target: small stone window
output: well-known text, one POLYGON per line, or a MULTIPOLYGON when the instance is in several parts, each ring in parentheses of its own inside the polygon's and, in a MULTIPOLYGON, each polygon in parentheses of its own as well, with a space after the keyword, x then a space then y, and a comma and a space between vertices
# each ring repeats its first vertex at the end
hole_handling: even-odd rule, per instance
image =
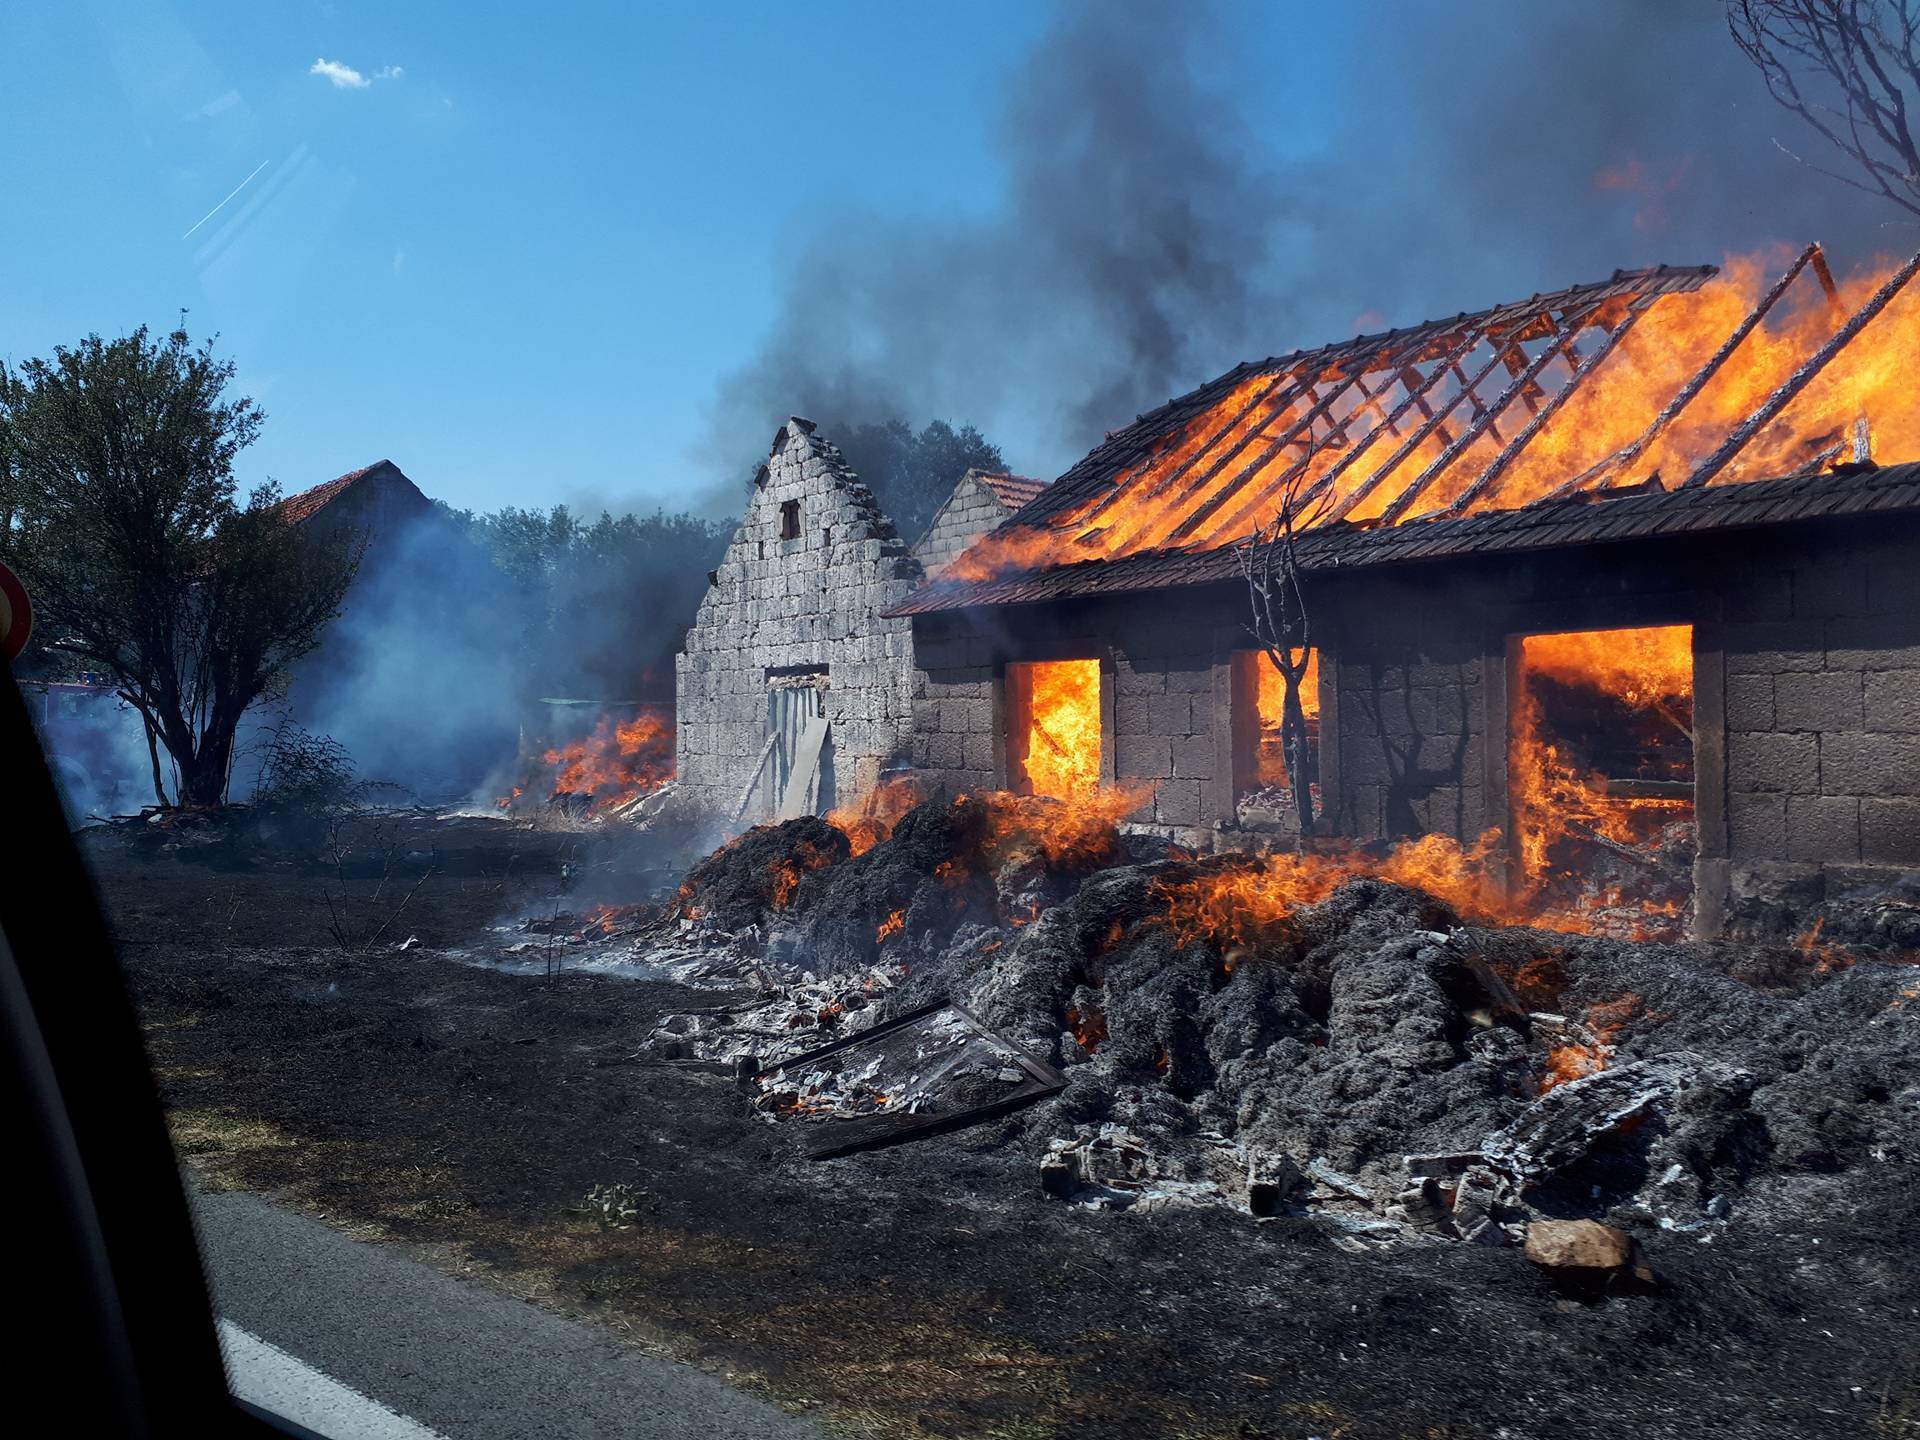
POLYGON ((785 540, 799 539, 800 534, 800 503, 797 499, 781 503, 781 520, 780 539, 785 540))

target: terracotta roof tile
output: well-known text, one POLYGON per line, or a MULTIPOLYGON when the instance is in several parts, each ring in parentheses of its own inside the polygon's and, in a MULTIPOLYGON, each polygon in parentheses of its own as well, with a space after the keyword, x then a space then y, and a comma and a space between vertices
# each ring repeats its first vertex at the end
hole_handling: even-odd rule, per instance
POLYGON ((391 460, 383 459, 372 464, 288 497, 280 501, 277 510, 291 523, 298 524, 307 520, 352 488, 356 483, 378 470, 392 465, 391 460))
POLYGON ((1048 487, 1049 481, 1010 474, 980 471, 976 472, 979 479, 1009 511, 1019 510, 1038 496, 1048 487))

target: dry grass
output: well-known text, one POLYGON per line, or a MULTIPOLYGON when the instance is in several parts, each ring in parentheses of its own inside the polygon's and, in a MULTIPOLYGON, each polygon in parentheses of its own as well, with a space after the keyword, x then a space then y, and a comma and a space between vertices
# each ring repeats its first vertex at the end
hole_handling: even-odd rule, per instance
POLYGON ((263 1119, 208 1109, 176 1109, 167 1114, 169 1129, 177 1153, 190 1162, 204 1187, 213 1191, 245 1188, 246 1161, 263 1151, 282 1150, 297 1146, 300 1142, 263 1119))

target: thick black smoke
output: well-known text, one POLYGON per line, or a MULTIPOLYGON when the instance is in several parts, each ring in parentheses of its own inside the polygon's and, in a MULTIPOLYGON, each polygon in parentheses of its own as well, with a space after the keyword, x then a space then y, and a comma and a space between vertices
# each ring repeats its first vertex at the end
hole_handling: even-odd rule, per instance
POLYGON ((1843 271, 1884 251, 1910 252, 1920 241, 1910 217, 1813 169, 1848 164, 1771 100, 1758 74, 1729 37, 1724 0, 1612 0, 1600 5, 1536 4, 1512 0, 1420 7, 1365 0, 1353 23, 1382 35, 1389 79, 1339 142, 1341 153, 1385 159, 1377 176, 1354 164, 1354 224, 1341 248, 1323 244, 1318 263, 1328 289, 1388 312, 1395 323, 1596 278, 1623 266, 1714 263, 1729 255, 1820 240, 1843 271))
POLYGON ((977 423, 992 439, 1019 432, 1025 444, 1002 449, 1015 469, 1053 460, 1171 393, 1262 337, 1295 328, 1269 265, 1272 237, 1298 220, 1298 202, 1279 177, 1259 173, 1253 140, 1231 102, 1196 85, 1191 68, 1197 50, 1223 37, 1187 6, 1144 9, 1101 5, 1068 9, 1021 69, 1010 76, 996 133, 1009 184, 1005 211, 986 221, 817 214, 818 238, 797 248, 770 339, 760 355, 721 385, 716 453, 730 469, 785 413, 807 413, 834 428, 897 418, 977 423))
POLYGON ((1008 182, 1005 207, 985 222, 838 211, 802 217, 813 239, 795 246, 779 312, 763 351, 720 387, 714 454, 737 474, 781 416, 797 410, 834 425, 934 416, 979 424, 1017 470, 1056 474, 1108 430, 1238 362, 1661 262, 1698 263, 1771 245, 1825 241, 1840 268, 1920 243, 1904 216, 1791 158, 1782 144, 1823 165, 1836 163, 1775 104, 1729 37, 1720 0, 1622 0, 1594 6, 1495 0, 1439 5, 1363 0, 1331 8, 1067 5, 1025 65, 1008 77, 995 133, 1008 182), (1232 62, 1240 29, 1290 23, 1301 31, 1283 74, 1240 73, 1232 62))

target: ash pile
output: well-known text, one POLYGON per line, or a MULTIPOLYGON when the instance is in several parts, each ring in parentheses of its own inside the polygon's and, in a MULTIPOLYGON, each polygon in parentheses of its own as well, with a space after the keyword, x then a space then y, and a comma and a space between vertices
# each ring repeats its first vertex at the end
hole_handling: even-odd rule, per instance
POLYGON ((1324 1218, 1344 1246, 1520 1243, 1547 1223, 1602 1220, 1640 1234, 1752 1224, 1791 1233, 1839 1216, 1906 1225, 1920 1106, 1920 969, 1899 955, 1638 940, 1485 923, 1367 866, 1187 854, 1159 839, 1121 834, 1116 818, 1029 797, 986 795, 920 805, 860 853, 836 827, 812 818, 750 832, 697 867, 681 892, 677 924, 750 953, 764 984, 758 1003, 669 1022, 655 1043, 777 1079, 777 1100, 755 1102, 775 1124, 807 1123, 808 1113, 886 1112, 887 1101, 810 1100, 793 1086, 797 1058, 835 1038, 951 1004, 1060 1080, 985 1134, 1062 1203, 1134 1211, 1197 1204, 1324 1218))

